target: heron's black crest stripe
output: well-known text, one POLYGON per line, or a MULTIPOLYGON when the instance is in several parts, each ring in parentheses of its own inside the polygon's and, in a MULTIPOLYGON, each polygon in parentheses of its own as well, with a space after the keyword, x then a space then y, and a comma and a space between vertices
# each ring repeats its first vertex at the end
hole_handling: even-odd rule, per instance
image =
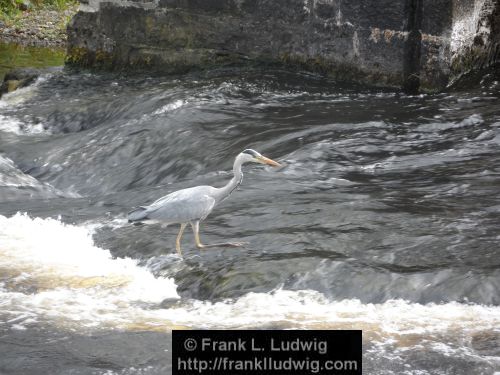
POLYGON ((259 154, 254 150, 250 149, 246 149, 241 153, 245 153, 250 155, 254 157, 257 157, 259 154))

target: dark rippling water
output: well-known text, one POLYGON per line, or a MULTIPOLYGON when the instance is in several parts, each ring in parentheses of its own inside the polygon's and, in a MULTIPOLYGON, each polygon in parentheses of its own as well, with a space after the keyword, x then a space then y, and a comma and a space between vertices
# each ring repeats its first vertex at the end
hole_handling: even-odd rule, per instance
POLYGON ((476 89, 431 95, 407 96, 395 92, 343 86, 312 76, 279 72, 237 71, 170 77, 133 77, 60 71, 43 77, 33 86, 5 96, 0 102, 0 368, 1 374, 162 374, 170 370, 170 330, 177 327, 208 328, 282 328, 363 329, 365 374, 492 374, 500 372, 500 257, 498 253, 500 214, 500 82, 487 75, 476 89), (175 255, 174 240, 179 227, 131 226, 124 219, 128 210, 177 189, 204 184, 220 186, 230 179, 234 156, 249 146, 284 164, 282 169, 246 165, 243 185, 202 223, 202 241, 247 241, 246 248, 197 250, 190 232, 183 239, 184 260, 175 255))

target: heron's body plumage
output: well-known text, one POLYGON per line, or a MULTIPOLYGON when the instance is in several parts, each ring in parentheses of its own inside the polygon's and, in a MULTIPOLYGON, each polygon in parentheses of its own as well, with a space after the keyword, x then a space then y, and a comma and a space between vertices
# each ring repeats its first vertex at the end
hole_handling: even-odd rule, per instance
POLYGON ((169 224, 185 222, 190 222, 194 220, 204 220, 215 206, 216 200, 213 196, 216 196, 216 189, 210 186, 198 186, 173 192, 157 200, 148 206, 143 206, 129 213, 129 221, 147 221, 160 222, 164 224, 169 224))

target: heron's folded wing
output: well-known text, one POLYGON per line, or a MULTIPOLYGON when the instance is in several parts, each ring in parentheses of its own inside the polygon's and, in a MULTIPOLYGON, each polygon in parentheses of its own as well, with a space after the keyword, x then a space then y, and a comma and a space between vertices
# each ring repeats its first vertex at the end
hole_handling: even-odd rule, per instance
POLYGON ((191 196, 179 196, 174 199, 167 199, 159 200, 152 205, 148 207, 147 217, 151 219, 174 223, 177 222, 188 222, 194 220, 202 220, 211 212, 215 204, 215 199, 207 195, 195 195, 191 196))
POLYGON ((147 216, 147 209, 149 208, 142 206, 141 206, 136 209, 132 210, 134 211, 129 212, 127 216, 129 221, 137 221, 144 220, 147 216))

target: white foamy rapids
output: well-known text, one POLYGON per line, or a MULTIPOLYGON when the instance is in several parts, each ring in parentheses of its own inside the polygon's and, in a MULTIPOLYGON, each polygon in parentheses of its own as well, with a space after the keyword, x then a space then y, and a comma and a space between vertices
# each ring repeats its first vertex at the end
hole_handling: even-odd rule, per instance
POLYGON ((451 330, 456 332, 492 330, 500 328, 500 307, 462 304, 458 303, 434 304, 425 305, 412 303, 402 300, 392 300, 379 304, 365 304, 357 300, 331 301, 320 293, 310 290, 291 291, 279 289, 270 293, 250 293, 235 300, 229 300, 216 303, 193 301, 190 306, 169 309, 165 316, 178 324, 207 328, 215 327, 228 328, 276 325, 285 328, 318 328, 365 329, 376 335, 384 333, 398 335, 432 333, 443 333, 451 330))
POLYGON ((401 300, 393 300, 378 304, 366 304, 356 300, 331 301, 320 293, 310 290, 294 291, 279 289, 269 293, 249 293, 239 298, 213 302, 192 300, 178 301, 166 309, 157 304, 166 299, 178 298, 174 282, 168 278, 155 277, 148 269, 141 267, 132 259, 113 259, 108 251, 94 246, 89 228, 62 224, 59 220, 34 218, 18 214, 10 218, 0 216, 0 322, 5 321, 11 328, 22 329, 34 322, 43 322, 77 330, 96 329, 158 330, 167 331, 176 327, 199 328, 253 328, 362 329, 365 338, 374 341, 406 346, 425 341, 453 343, 457 348, 477 335, 500 333, 500 307, 455 303, 421 305, 401 300))
POLYGON ((155 304, 167 299, 178 298, 175 282, 168 278, 157 278, 148 270, 137 265, 135 260, 128 258, 113 259, 109 251, 94 246, 90 231, 86 228, 64 224, 57 220, 51 219, 31 218, 21 213, 9 218, 0 215, 0 312, 8 314, 8 320, 21 324, 24 316, 28 321, 46 319, 65 324, 78 322, 77 326, 97 326, 120 325, 124 320, 133 322, 136 311, 141 311, 137 304, 155 304), (29 289, 35 287, 35 292, 29 289))
POLYGON ((176 100, 176 101, 167 104, 162 107, 156 111, 155 110, 154 115, 164 114, 165 113, 173 111, 182 107, 187 104, 187 101, 180 100, 176 100))
MULTIPOLYGON (((24 122, 13 116, 4 115, 0 114, 0 131, 8 132, 18 134, 36 134, 45 133, 46 131, 41 123, 35 124, 28 122, 24 122)), ((18 89, 10 93, 4 94, 0 100, 0 111, 4 108, 18 106, 35 94, 38 89, 39 84, 47 80, 48 75, 42 75, 33 83, 28 86, 18 89)))
POLYGON ((460 49, 472 44, 473 38, 477 35, 481 35, 481 32, 489 34, 489 30, 482 26, 480 30, 477 30, 478 20, 480 16, 481 9, 485 1, 475 1, 473 4, 473 9, 469 9, 461 12, 463 14, 457 14, 454 18, 452 28, 450 48, 452 55, 458 53, 460 49))
POLYGON ((8 116, 0 115, 0 131, 8 132, 20 135, 23 134, 37 134, 44 133, 45 130, 42 124, 35 124, 25 123, 14 117, 8 116))
POLYGON ((11 117, 5 116, 0 114, 0 131, 10 132, 12 133, 19 134, 23 133, 21 132, 22 122, 17 119, 11 117))

